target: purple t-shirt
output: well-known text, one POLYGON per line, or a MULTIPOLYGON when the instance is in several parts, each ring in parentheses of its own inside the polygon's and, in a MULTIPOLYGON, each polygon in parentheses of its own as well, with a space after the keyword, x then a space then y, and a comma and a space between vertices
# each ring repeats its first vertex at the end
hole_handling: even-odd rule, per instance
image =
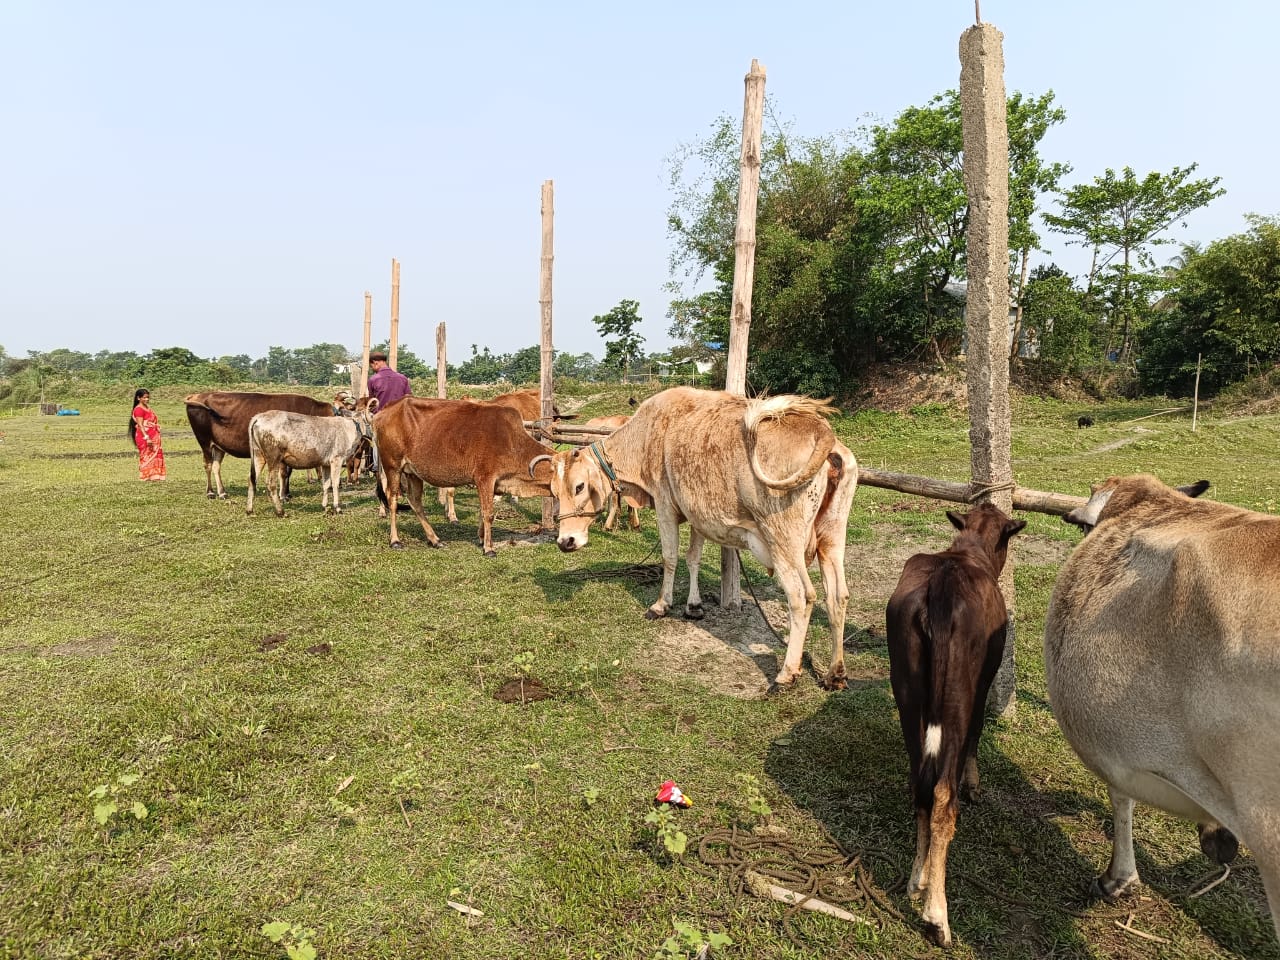
POLYGON ((378 400, 378 410, 383 409, 411 394, 411 387, 408 378, 389 367, 384 367, 369 377, 368 386, 370 395, 378 400))

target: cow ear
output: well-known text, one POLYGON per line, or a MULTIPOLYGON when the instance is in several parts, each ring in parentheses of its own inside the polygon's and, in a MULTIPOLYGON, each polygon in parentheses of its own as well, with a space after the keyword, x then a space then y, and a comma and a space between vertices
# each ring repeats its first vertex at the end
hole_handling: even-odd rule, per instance
POLYGON ((1011 520, 1004 526, 1004 537, 1006 541, 1011 538, 1025 528, 1027 524, 1027 520, 1011 520))
POLYGON ((367 407, 368 413, 372 414, 377 410, 379 403, 378 397, 369 397, 367 407))
POLYGON ((954 513, 953 511, 947 510, 946 515, 953 526, 958 530, 964 531, 965 527, 966 515, 954 513))
POLYGON ((1177 487, 1176 489, 1190 497, 1194 498, 1198 497, 1207 490, 1211 485, 1210 481, 1202 479, 1191 484, 1177 487))

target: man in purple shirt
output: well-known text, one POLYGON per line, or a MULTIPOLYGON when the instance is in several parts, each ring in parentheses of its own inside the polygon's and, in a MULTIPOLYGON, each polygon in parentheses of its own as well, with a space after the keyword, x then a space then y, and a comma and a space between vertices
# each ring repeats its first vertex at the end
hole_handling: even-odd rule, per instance
POLYGON ((369 394, 378 400, 378 409, 383 410, 412 393, 409 379, 388 366, 386 353, 382 351, 374 351, 369 358, 373 371, 368 380, 369 394))

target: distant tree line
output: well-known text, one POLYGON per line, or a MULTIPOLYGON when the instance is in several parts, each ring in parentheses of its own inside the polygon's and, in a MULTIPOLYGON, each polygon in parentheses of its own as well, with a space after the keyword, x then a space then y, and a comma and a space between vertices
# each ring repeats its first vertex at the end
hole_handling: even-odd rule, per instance
MULTIPOLYGON (((893 120, 847 134, 805 139, 780 128, 768 131, 763 142, 748 377, 751 390, 841 395, 856 392, 860 375, 874 363, 950 359, 963 348, 968 207, 963 184, 963 147, 958 93, 949 91, 893 120)), ((1247 233, 1184 250, 1169 266, 1157 266, 1153 251, 1171 242, 1170 229, 1223 193, 1216 178, 1194 178, 1195 165, 1139 176, 1127 166, 1064 190, 1059 185, 1071 167, 1040 156, 1044 133, 1067 118, 1050 93, 1037 97, 1015 93, 1008 98, 1011 360, 1055 375, 1113 371, 1144 392, 1189 393, 1198 355, 1204 355, 1200 390, 1210 392, 1280 360, 1280 220, 1251 216, 1247 233), (1088 274, 1074 278, 1045 258, 1038 223, 1092 252, 1088 274)), ((674 244, 669 334, 691 351, 728 341, 740 148, 737 120, 721 118, 705 138, 681 147, 669 162, 674 200, 667 219, 674 244), (683 295, 682 283, 710 278, 711 289, 683 295)))

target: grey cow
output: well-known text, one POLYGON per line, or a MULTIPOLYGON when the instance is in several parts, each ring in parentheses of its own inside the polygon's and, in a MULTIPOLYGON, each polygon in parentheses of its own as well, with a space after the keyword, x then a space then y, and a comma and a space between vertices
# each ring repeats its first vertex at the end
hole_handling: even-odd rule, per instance
MULTIPOLYGON (((378 405, 376 398, 365 397, 360 400, 354 413, 342 412, 336 417, 317 417, 276 410, 263 412, 252 417, 248 427, 250 456, 256 477, 264 477, 277 516, 283 516, 284 484, 285 467, 296 469, 319 468, 322 478, 322 506, 327 509, 329 493, 332 489, 333 510, 340 513, 339 486, 342 466, 371 435, 370 420, 378 405)), ((246 514, 253 514, 256 483, 250 483, 246 508, 246 514)))

